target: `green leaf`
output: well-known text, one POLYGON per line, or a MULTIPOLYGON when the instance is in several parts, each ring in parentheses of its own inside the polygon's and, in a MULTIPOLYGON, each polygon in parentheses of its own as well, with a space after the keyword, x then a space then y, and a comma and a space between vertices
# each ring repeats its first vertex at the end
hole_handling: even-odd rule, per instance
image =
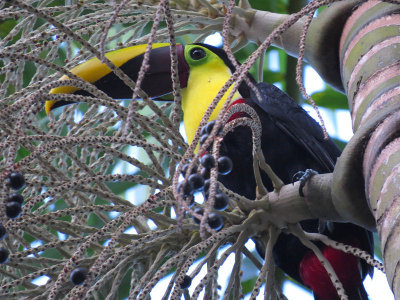
POLYGON ((22 146, 21 145, 17 152, 17 156, 15 160, 17 162, 26 157, 27 157, 30 153, 27 149, 22 146))
POLYGON ((344 94, 341 93, 336 91, 329 87, 327 87, 326 90, 319 92, 313 93, 311 96, 312 98, 318 106, 320 106, 331 109, 348 109, 348 105, 347 98, 344 94))
POLYGON ((36 72, 36 67, 34 63, 26 60, 24 69, 23 74, 24 87, 28 86, 28 85, 35 74, 36 72))
POLYGON ((331 138, 339 148, 339 149, 343 151, 345 147, 347 144, 347 143, 343 141, 336 138, 331 137, 331 138))
POLYGON ((3 38, 7 36, 12 29, 16 26, 17 22, 13 19, 11 19, 4 21, 0 22, 0 38, 3 38))
POLYGON ((375 231, 373 234, 374 238, 374 253, 381 261, 383 260, 382 255, 382 250, 380 244, 380 240, 378 235, 375 231))
POLYGON ((264 69, 263 80, 264 82, 271 83, 271 84, 276 82, 280 82, 284 80, 284 74, 280 72, 276 72, 267 70, 264 69))
POLYGON ((265 0, 250 0, 251 7, 255 9, 280 13, 287 13, 287 9, 288 1, 286 0, 267 1, 265 0))
POLYGON ((241 282, 242 288, 242 292, 243 294, 247 294, 249 293, 253 290, 255 283, 257 279, 257 276, 254 277, 248 280, 244 281, 241 282))
POLYGON ((106 185, 116 194, 121 194, 128 190, 129 189, 136 186, 138 184, 134 182, 122 181, 116 181, 114 182, 107 182, 106 185))

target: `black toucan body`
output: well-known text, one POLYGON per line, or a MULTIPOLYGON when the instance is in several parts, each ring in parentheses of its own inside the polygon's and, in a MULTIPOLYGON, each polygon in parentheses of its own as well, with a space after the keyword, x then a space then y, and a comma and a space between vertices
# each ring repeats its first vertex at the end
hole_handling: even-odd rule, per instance
MULTIPOLYGON (((332 172, 340 151, 331 139, 325 139, 320 126, 296 103, 290 97, 273 85, 262 83, 256 84, 252 76, 247 76, 255 85, 263 99, 258 99, 244 81, 235 94, 231 104, 246 103, 256 110, 262 125, 262 148, 266 161, 285 184, 291 183, 296 172, 312 169, 320 173, 332 172)), ((180 85, 182 92, 182 106, 184 114, 184 122, 189 143, 193 141, 194 134, 206 109, 219 90, 236 69, 223 50, 204 44, 185 45, 177 45, 180 85)), ((276 264, 289 275, 313 290, 315 298, 321 300, 339 299, 337 294, 326 272, 314 254, 292 235, 281 233, 273 251, 276 264)), ((248 127, 239 126, 225 136, 220 152, 233 160, 233 169, 228 175, 220 176, 219 180, 226 187, 239 194, 251 199, 256 198, 256 185, 253 170, 251 131, 248 127)), ((368 273, 372 275, 372 268, 352 255, 319 244, 324 255, 331 263, 351 300, 368 299, 362 281, 368 273)), ((170 52, 167 44, 156 44, 150 55, 149 68, 141 87, 150 97, 157 98, 172 91, 170 52)), ((318 220, 307 220, 300 223, 305 231, 316 232, 322 228, 322 233, 333 239, 362 249, 373 255, 373 242, 371 232, 350 223, 336 223, 330 222, 321 227, 318 220)), ((71 72, 92 83, 113 98, 130 98, 133 92, 106 67, 95 58, 89 63, 77 66, 71 72), (97 75, 93 76, 94 69, 97 75)), ((118 56, 111 52, 106 56, 135 81, 146 49, 144 45, 117 50, 118 56)), ((75 93, 87 96, 86 92, 70 87, 55 88, 49 93, 75 93)), ((269 191, 273 190, 271 182, 266 174, 262 174, 262 180, 269 191)), ((218 105, 210 119, 215 118, 227 97, 227 93, 218 105)), ((47 101, 46 112, 55 107, 66 104, 47 101)), ((262 255, 265 248, 255 239, 258 252, 262 255)))

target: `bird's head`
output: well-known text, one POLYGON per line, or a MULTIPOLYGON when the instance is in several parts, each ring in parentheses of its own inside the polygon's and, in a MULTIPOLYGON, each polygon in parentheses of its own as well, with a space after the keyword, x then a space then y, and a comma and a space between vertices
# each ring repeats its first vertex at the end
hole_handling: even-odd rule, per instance
MULTIPOLYGON (((207 108, 225 83, 229 79, 235 68, 223 50, 209 45, 201 44, 177 45, 178 68, 180 85, 182 92, 182 107, 184 114, 184 123, 189 143, 191 143, 198 126, 207 108)), ((165 96, 173 92, 171 72, 170 45, 165 44, 153 44, 150 54, 148 67, 141 85, 141 89, 146 92, 149 97, 160 100, 171 99, 165 96)), ((106 66, 95 57, 71 69, 70 72, 86 81, 91 83, 111 97, 117 99, 128 99, 132 97, 133 91, 106 66)), ((124 71, 132 80, 136 81, 144 56, 147 45, 139 45, 108 52, 105 56, 118 67, 124 71)), ((76 87, 62 86, 51 90, 49 94, 57 94, 61 93, 85 95, 91 94, 76 87)), ((49 100, 46 104, 46 112, 49 113, 53 109, 73 102, 49 100)), ((232 99, 248 97, 249 91, 246 84, 242 83, 232 99)), ((229 89, 219 103, 210 118, 211 120, 216 118, 229 93, 229 89)), ((69 79, 68 75, 63 77, 59 80, 69 79)))

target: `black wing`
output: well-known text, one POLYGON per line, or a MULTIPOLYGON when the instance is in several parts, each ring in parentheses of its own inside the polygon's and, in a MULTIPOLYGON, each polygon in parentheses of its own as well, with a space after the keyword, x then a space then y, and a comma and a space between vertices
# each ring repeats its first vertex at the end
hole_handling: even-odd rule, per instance
MULTIPOLYGON (((255 93, 251 91, 250 103, 258 112, 263 128, 262 145, 267 161, 284 183, 288 184, 293 172, 307 168, 311 168, 321 173, 332 172, 337 159, 342 153, 331 139, 325 139, 322 129, 318 123, 301 107, 285 93, 273 85, 265 83, 258 83, 257 86, 263 99, 257 99, 255 93), (270 143, 277 143, 277 135, 282 135, 277 146, 270 143)), ((298 266, 305 253, 309 251, 294 236, 281 234, 274 248, 274 257, 276 262, 284 271, 297 280, 301 281, 298 271, 298 266), (297 249, 294 254, 293 249, 297 249)), ((359 242, 359 247, 373 255, 373 242, 372 233, 356 225, 349 223, 337 223, 329 222, 331 226, 326 226, 322 233, 327 235, 332 239, 345 241, 355 237, 359 242)), ((319 220, 307 220, 301 222, 303 229, 312 232, 318 232, 319 220)), ((362 262, 363 275, 372 274, 374 268, 362 262)), ((264 252, 258 245, 259 254, 264 252)))
POLYGON ((300 145, 312 156, 322 172, 329 172, 333 171, 335 163, 341 152, 334 142, 330 139, 324 139, 324 134, 319 124, 301 107, 285 93, 275 86, 267 83, 258 83, 257 86, 263 99, 260 102, 253 91, 251 93, 251 101, 256 104, 275 121, 275 125, 292 139, 296 143, 300 145))

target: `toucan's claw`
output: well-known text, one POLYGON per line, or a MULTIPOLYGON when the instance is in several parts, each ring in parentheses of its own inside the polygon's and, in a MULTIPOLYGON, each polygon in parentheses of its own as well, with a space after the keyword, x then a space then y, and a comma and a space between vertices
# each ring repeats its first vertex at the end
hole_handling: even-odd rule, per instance
POLYGON ((311 169, 307 169, 304 171, 300 171, 294 174, 292 181, 293 183, 297 181, 300 181, 299 193, 301 197, 304 197, 303 189, 306 183, 310 180, 312 176, 316 175, 319 173, 316 171, 311 169))

